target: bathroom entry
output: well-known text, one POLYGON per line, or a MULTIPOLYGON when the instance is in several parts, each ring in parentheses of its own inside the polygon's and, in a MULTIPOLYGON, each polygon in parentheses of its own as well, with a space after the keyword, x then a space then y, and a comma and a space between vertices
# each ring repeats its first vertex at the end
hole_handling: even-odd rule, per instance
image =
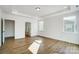
POLYGON ((28 35, 30 38, 31 34, 31 23, 30 22, 26 22, 25 25, 25 34, 26 38, 28 35))

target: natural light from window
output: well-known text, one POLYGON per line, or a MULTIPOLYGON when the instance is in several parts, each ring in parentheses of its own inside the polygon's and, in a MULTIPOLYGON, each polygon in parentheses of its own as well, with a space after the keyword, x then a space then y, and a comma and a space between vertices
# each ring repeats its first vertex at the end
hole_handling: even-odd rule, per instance
POLYGON ((76 16, 70 16, 68 17, 64 17, 64 32, 75 32, 73 33, 77 32, 77 27, 76 20, 76 16))
POLYGON ((44 22, 43 21, 39 21, 38 25, 39 29, 39 31, 43 31, 44 29, 44 22))
POLYGON ((40 46, 42 42, 42 40, 38 40, 40 39, 36 40, 30 45, 28 49, 34 54, 37 54, 40 46))

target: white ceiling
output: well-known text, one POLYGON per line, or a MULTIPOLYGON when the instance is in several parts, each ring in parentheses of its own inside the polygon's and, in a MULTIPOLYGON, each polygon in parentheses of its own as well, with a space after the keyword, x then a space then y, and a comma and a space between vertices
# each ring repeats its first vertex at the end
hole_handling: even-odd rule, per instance
POLYGON ((62 10, 67 6, 69 5, 0 5, 0 8, 4 11, 10 13, 12 13, 12 10, 15 10, 19 12, 20 13, 27 14, 25 15, 37 16, 41 16, 39 17, 47 15, 51 13, 57 12, 62 10), (40 11, 38 11, 34 8, 39 7, 40 7, 40 11))

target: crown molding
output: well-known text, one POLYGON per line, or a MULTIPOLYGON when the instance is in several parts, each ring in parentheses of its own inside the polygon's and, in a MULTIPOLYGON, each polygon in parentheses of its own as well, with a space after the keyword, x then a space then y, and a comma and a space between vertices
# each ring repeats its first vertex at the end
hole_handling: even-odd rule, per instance
POLYGON ((53 16, 56 16, 69 13, 78 12, 79 12, 79 9, 75 9, 69 10, 71 9, 64 9, 66 10, 62 10, 55 12, 42 16, 41 17, 41 18, 45 18, 53 16))

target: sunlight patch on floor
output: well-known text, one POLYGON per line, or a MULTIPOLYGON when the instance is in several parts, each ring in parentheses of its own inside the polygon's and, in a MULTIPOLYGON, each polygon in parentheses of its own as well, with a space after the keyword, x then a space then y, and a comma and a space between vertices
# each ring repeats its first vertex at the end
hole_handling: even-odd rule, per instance
POLYGON ((42 40, 35 40, 30 46, 28 49, 34 54, 37 54, 40 46, 42 42, 42 40))

